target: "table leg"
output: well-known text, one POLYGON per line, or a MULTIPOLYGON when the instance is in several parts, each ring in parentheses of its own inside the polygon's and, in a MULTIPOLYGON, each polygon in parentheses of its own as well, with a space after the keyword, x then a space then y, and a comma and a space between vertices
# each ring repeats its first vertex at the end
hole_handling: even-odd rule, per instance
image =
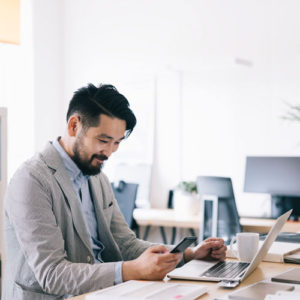
POLYGON ((140 234, 139 225, 136 225, 135 230, 136 236, 139 240, 140 237, 140 234))
POLYGON ((143 240, 147 240, 150 229, 151 226, 149 225, 147 225, 145 229, 144 236, 143 235, 143 240))
MULTIPOLYGON (((189 230, 192 236, 196 236, 195 232, 193 228, 189 228, 189 230)), ((197 245, 197 240, 194 242, 195 246, 197 245)))
POLYGON ((172 231, 171 244, 174 245, 175 244, 176 234, 176 227, 172 227, 172 231))
POLYGON ((164 227, 160 226, 160 229, 162 237, 164 244, 167 244, 167 240, 165 232, 164 227))

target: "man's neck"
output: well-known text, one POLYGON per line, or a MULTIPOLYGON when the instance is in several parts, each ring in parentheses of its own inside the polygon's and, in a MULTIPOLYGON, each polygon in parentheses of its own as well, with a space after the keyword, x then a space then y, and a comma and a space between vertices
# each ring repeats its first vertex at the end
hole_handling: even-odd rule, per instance
POLYGON ((71 158, 73 157, 73 153, 70 141, 69 142, 68 137, 62 137, 58 139, 58 141, 61 146, 69 156, 71 158))

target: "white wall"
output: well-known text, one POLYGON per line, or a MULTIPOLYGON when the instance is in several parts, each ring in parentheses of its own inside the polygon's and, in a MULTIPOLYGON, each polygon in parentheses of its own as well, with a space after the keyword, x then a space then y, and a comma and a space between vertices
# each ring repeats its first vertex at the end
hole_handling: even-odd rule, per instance
MULTIPOLYGON (((284 102, 299 103, 300 93, 298 79, 300 74, 299 43, 298 31, 300 20, 297 15, 300 5, 298 1, 276 1, 272 0, 258 1, 219 0, 207 1, 150 1, 131 0, 125 1, 65 0, 65 78, 66 95, 88 82, 111 82, 126 88, 126 84, 138 80, 157 78, 155 128, 155 139, 153 175, 151 189, 153 207, 165 207, 168 189, 172 188, 181 179, 193 179, 198 175, 215 175, 232 176, 241 212, 247 214, 252 207, 258 210, 259 201, 242 193, 246 155, 299 155, 299 125, 283 121, 279 118, 287 111, 284 102), (180 97, 180 77, 182 85, 182 97, 180 97), (183 101, 182 112, 179 100, 183 101), (179 127, 181 119, 183 126, 179 127)), ((145 94, 153 93, 149 84, 145 94)), ((261 209, 267 209, 262 202, 261 209)))
POLYGON ((7 107, 8 137, 7 145, 8 169, 8 179, 20 164, 33 153, 34 149, 33 122, 34 109, 33 108, 33 58, 32 35, 32 6, 31 1, 21 1, 21 9, 22 13, 21 22, 21 41, 20 45, 0 44, 0 106, 7 107))
POLYGON ((4 217, 3 204, 3 200, 7 185, 7 180, 21 163, 33 153, 34 149, 33 124, 33 64, 32 31, 32 10, 31 1, 21 1, 21 9, 22 13, 21 24, 21 45, 0 44, 0 89, 1 123, 1 164, 0 193, 0 250, 2 265, 2 276, 4 267, 5 259, 3 235, 3 221, 4 217))
POLYGON ((48 140, 53 140, 58 136, 63 134, 65 122, 65 111, 66 109, 64 95, 65 64, 64 59, 64 2, 59 0, 32 0, 33 4, 33 31, 34 71, 34 126, 35 150, 41 150, 45 145, 48 140))
MULTIPOLYGON (((129 0, 31 0, 26 2, 29 8, 32 4, 33 43, 28 29, 28 39, 23 40, 21 47, 27 45, 32 50, 11 63, 18 65, 16 81, 24 90, 10 87, 10 93, 16 93, 11 101, 18 103, 19 109, 13 111, 14 119, 9 120, 9 138, 16 141, 9 151, 9 169, 14 170, 15 166, 44 145, 47 140, 52 139, 63 132, 67 106, 74 90, 90 82, 97 84, 102 82, 115 84, 133 103, 133 109, 138 110, 139 126, 136 131, 139 136, 147 136, 140 145, 134 143, 134 134, 128 141, 132 146, 124 146, 126 154, 131 149, 139 149, 134 153, 142 160, 153 163, 151 189, 151 202, 154 207, 166 207, 167 193, 181 179, 193 179, 198 175, 219 175, 232 176, 241 212, 246 214, 253 207, 258 210, 253 196, 248 196, 242 193, 246 155, 299 155, 299 125, 281 120, 280 116, 286 112, 284 101, 299 103, 300 90, 298 82, 299 75, 299 19, 297 13, 300 7, 299 1, 266 0, 262 1, 214 0, 167 0, 163 1, 129 0)), ((0 95, 5 94, 5 99, 11 99, 0 88, 0 95)))

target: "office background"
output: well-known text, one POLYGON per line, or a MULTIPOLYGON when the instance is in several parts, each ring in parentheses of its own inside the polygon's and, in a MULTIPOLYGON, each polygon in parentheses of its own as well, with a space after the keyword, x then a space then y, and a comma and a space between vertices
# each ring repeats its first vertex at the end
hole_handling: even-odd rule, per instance
POLYGON ((300 104, 300 36, 299 1, 207 0, 166 0, 162 1, 130 0, 29 0, 21 2, 21 45, 0 45, 0 106, 8 107, 8 179, 20 163, 64 131, 66 109, 73 92, 78 88, 90 82, 97 84, 101 82, 114 84, 129 100, 138 117, 138 127, 130 138, 110 160, 104 170, 113 180, 125 170, 115 172, 119 165, 133 169, 136 173, 146 170, 144 180, 149 183, 148 195, 152 207, 166 207, 168 191, 182 179, 193 180, 199 175, 211 175, 232 177, 238 208, 241 215, 264 215, 270 211, 268 196, 242 193, 246 155, 300 155, 300 123, 282 120, 288 109, 286 103, 300 104))

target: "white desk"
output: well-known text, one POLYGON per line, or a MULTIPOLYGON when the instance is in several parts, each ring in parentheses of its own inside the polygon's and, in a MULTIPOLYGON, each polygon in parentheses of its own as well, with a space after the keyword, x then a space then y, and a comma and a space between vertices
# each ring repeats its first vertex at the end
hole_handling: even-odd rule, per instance
MULTIPOLYGON (((175 239, 174 234, 174 230, 176 234, 176 228, 180 228, 199 229, 200 225, 200 216, 189 216, 179 215, 172 209, 135 209, 133 215, 136 222, 140 226, 146 226, 146 231, 144 237, 148 235, 151 226, 159 226, 164 240, 164 232, 163 227, 172 227, 173 231, 171 242, 172 245, 175 239)), ((275 221, 274 219, 254 218, 240 218, 240 222, 243 231, 254 232, 260 232, 258 233, 268 232, 270 228, 271 228, 275 221)), ((300 231, 300 222, 288 221, 283 227, 282 231, 292 232, 296 232, 300 231)), ((166 243, 166 238, 163 242, 166 243)))
MULTIPOLYGON (((290 268, 295 267, 300 268, 300 265, 293 264, 279 263, 261 262, 258 268, 243 281, 239 286, 232 290, 229 290, 218 287, 216 283, 212 282, 187 281, 178 281, 172 280, 169 282, 180 282, 198 284, 205 285, 208 289, 208 293, 198 298, 200 300, 210 300, 216 298, 214 297, 219 297, 223 296, 228 293, 238 289, 262 280, 269 278, 290 268)), ((86 300, 86 294, 69 299, 80 300, 86 300)))
POLYGON ((159 226, 160 230, 164 244, 168 244, 165 232, 164 227, 172 227, 172 235, 170 244, 174 244, 176 235, 176 228, 186 228, 190 230, 192 235, 196 236, 195 235, 194 229, 198 229, 200 225, 200 216, 193 216, 189 217, 187 216, 179 215, 172 209, 135 209, 133 215, 136 222, 139 226, 144 226, 146 227, 143 239, 146 240, 148 236, 151 226, 159 226))

